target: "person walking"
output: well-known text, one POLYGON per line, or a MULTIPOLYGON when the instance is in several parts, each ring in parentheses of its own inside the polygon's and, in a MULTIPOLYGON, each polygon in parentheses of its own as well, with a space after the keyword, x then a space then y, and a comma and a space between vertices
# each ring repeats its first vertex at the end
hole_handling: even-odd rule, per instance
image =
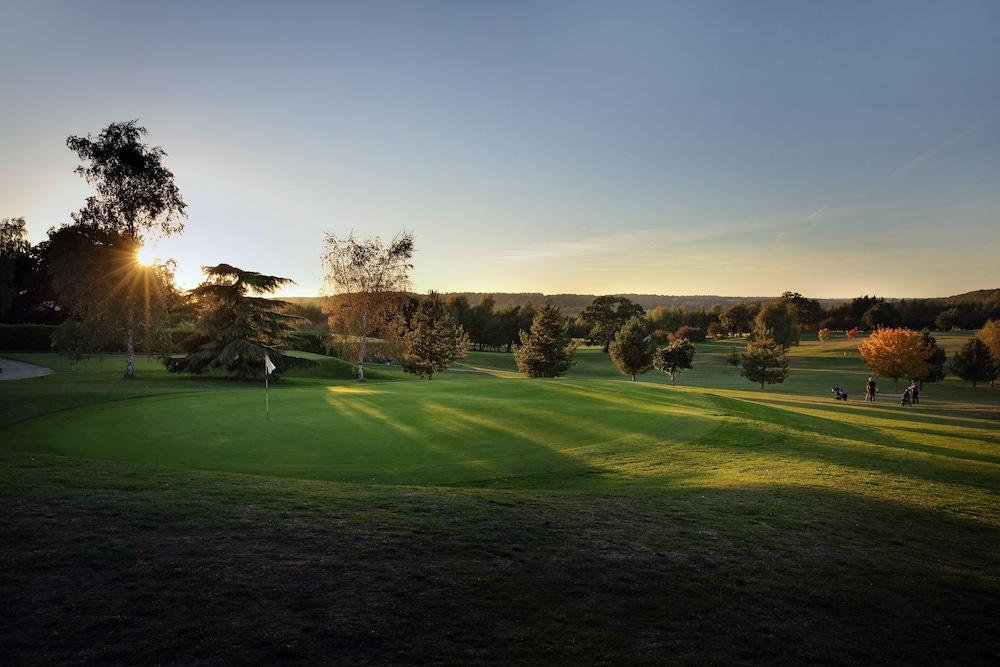
POLYGON ((865 400, 868 402, 874 402, 877 391, 877 385, 873 377, 869 377, 866 386, 866 396, 865 400))
POLYGON ((917 381, 913 380, 910 387, 911 393, 911 400, 913 405, 917 405, 919 402, 919 385, 917 381))

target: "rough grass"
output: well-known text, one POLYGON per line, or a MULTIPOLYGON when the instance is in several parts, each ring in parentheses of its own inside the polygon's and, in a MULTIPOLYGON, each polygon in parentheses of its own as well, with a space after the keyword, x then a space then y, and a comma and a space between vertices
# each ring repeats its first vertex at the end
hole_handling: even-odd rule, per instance
POLYGON ((220 380, 168 376, 152 364, 140 366, 140 380, 124 382, 114 358, 70 367, 53 356, 10 355, 56 367, 60 375, 0 385, 0 653, 14 664, 65 662, 520 662, 984 663, 1000 659, 1000 556, 1000 392, 950 381, 929 387, 919 407, 905 410, 885 396, 875 405, 833 403, 828 387, 841 384, 857 396, 866 376, 848 340, 795 348, 791 381, 759 393, 721 361, 727 345, 707 342, 676 390, 653 374, 628 383, 597 350, 583 350, 569 378, 552 381, 513 379, 509 355, 473 353, 458 370, 426 383, 383 369, 380 380, 358 386, 336 360, 288 376, 272 390, 273 419, 263 420, 261 388, 220 380))

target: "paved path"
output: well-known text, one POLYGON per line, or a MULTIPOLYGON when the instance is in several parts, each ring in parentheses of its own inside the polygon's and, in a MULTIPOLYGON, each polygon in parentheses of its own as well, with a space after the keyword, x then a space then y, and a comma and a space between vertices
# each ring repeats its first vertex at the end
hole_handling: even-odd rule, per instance
POLYGON ((51 369, 33 364, 0 358, 0 381, 24 379, 49 375, 55 372, 51 369))

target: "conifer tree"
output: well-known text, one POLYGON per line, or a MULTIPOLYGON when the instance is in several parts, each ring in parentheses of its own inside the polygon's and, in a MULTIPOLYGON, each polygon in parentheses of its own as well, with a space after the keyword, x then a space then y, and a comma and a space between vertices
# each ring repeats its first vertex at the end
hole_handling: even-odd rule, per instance
POLYGON ((435 372, 440 372, 448 368, 456 358, 464 357, 469 344, 469 338, 462 326, 455 321, 445 303, 438 293, 431 291, 427 297, 421 301, 413 317, 411 330, 405 337, 405 349, 403 357, 403 370, 429 380, 435 372))
POLYGON ((549 301, 537 309, 529 331, 522 331, 520 335, 521 345, 514 347, 514 357, 520 371, 532 377, 556 377, 566 372, 572 364, 571 358, 577 346, 568 333, 568 322, 559 309, 549 301))
POLYGON ((291 303, 261 297, 293 281, 287 278, 266 275, 237 268, 227 264, 220 264, 213 267, 203 267, 207 280, 190 292, 205 308, 197 324, 197 333, 183 344, 188 353, 184 358, 166 358, 165 362, 170 371, 200 374, 218 369, 226 370, 239 379, 257 378, 263 372, 264 356, 268 355, 280 370, 289 363, 280 350, 287 348, 293 339, 296 323, 303 319, 283 312, 291 303))
POLYGON ((1000 366, 993 357, 988 346, 980 338, 972 338, 964 345, 962 349, 953 356, 951 363, 952 370, 961 379, 971 381, 973 389, 981 381, 993 383, 1000 374, 1000 366))
POLYGON ((631 376, 633 382, 637 375, 644 373, 651 367, 653 359, 653 346, 650 335, 648 321, 645 317, 633 316, 618 330, 609 346, 610 357, 622 373, 631 376))
POLYGON ((763 391, 765 384, 781 383, 787 378, 789 365, 784 346, 775 339, 772 331, 769 329, 759 333, 756 337, 747 344, 746 351, 743 355, 741 372, 748 380, 760 384, 763 391))

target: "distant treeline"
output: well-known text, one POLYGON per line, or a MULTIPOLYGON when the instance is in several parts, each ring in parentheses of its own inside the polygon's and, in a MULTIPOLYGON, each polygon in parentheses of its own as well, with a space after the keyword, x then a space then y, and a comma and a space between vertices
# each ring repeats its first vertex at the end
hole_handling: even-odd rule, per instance
MULTIPOLYGON (((787 329, 781 336, 787 341, 796 341, 801 333, 828 329, 832 331, 871 330, 881 327, 904 327, 917 330, 979 329, 988 319, 1000 319, 1000 290, 985 290, 947 298, 890 300, 866 295, 825 305, 823 300, 809 298, 794 292, 757 300, 739 300, 730 304, 656 306, 650 310, 624 296, 586 297, 591 300, 575 313, 564 311, 572 337, 606 348, 617 331, 633 316, 645 317, 650 331, 659 344, 679 337, 697 341, 747 335, 751 331, 761 311, 766 310, 765 320, 787 329)), ((530 299, 500 301, 499 295, 483 294, 474 302, 464 293, 452 293, 443 300, 453 318, 468 334, 472 348, 482 350, 510 350, 518 343, 521 332, 529 328, 538 306, 551 298, 543 295, 538 303, 530 299)), ((324 321, 322 300, 314 298, 293 298, 293 312, 314 322, 316 328, 322 329, 324 321)), ((405 297, 403 311, 408 323, 423 296, 408 293, 405 297)))

